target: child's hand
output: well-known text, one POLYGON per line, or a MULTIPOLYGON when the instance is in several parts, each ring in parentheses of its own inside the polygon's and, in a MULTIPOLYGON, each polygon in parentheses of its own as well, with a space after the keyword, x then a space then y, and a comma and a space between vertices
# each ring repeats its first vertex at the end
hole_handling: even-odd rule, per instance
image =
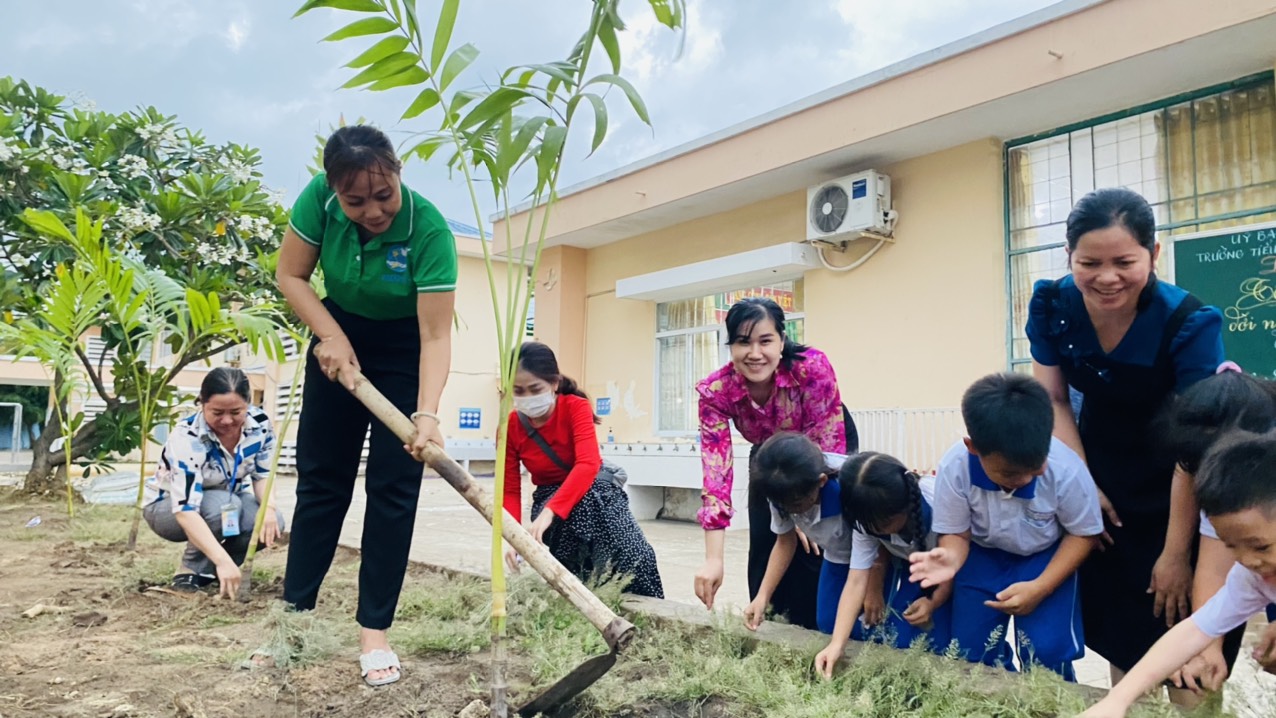
POLYGON ((1175 686, 1187 689, 1197 693, 1220 690, 1228 675, 1226 661, 1218 645, 1211 645, 1170 676, 1175 686))
POLYGON ((875 626, 882 623, 885 619, 886 615, 886 607, 884 597, 882 594, 872 591, 868 591, 865 596, 863 604, 862 623, 867 628, 875 626))
POLYGON ((914 583, 920 582, 923 589, 949 581, 955 576, 957 570, 953 555, 945 548, 936 548, 929 551, 912 553, 909 557, 910 563, 910 581, 914 583))
POLYGON ((1048 594, 1037 582, 1033 581, 1013 583, 997 594, 995 601, 984 601, 985 605, 1012 616, 1023 616, 1032 613, 1048 594))
POLYGON ((1128 708, 1120 705, 1114 701, 1108 699, 1104 699, 1079 715, 1078 718, 1124 718, 1128 708))
POLYGON ((800 544, 806 553, 816 556, 821 556, 821 549, 813 540, 809 539, 801 529, 795 527, 794 530, 798 539, 800 544))
POLYGON ((1276 674, 1276 623, 1271 623, 1264 631, 1258 643, 1252 653, 1252 657, 1260 664, 1266 672, 1276 674))
POLYGON ((746 627, 751 630, 756 630, 764 620, 768 600, 759 596, 752 601, 744 610, 744 622, 746 627))
POLYGON ((932 600, 927 597, 921 597, 916 600, 903 612, 902 617, 911 625, 922 629, 931 623, 934 607, 932 600))
POLYGON ((814 667, 817 673, 826 679, 830 679, 837 662, 842 656, 846 646, 838 646, 834 642, 830 642, 830 644, 816 655, 814 667))

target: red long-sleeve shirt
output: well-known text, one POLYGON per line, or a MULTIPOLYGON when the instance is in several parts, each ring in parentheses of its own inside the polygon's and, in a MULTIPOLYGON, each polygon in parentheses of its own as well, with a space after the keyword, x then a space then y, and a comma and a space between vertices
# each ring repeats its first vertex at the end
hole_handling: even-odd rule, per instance
POLYGON ((590 402, 582 397, 571 395, 560 395, 545 425, 536 429, 561 460, 572 468, 569 473, 548 457, 535 440, 530 437, 515 412, 509 418, 504 490, 504 509, 522 523, 522 503, 519 464, 527 467, 534 485, 562 484, 547 506, 558 518, 565 519, 591 486, 601 467, 602 461, 590 402))

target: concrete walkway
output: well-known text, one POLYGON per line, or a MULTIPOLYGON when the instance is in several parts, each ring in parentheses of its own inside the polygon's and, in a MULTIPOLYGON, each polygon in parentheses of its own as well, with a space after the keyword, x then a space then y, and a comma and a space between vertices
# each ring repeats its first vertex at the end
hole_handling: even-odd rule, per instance
MULTIPOLYGON (((490 525, 441 478, 428 478, 424 480, 410 556, 412 560, 488 575, 490 571, 489 559, 490 525)), ((655 520, 640 522, 643 531, 656 551, 667 599, 700 605, 694 594, 693 579, 704 558, 703 532, 697 524, 655 520)), ((744 570, 748 541, 746 531, 727 531, 725 560, 727 572, 717 600, 722 607, 740 610, 748 603, 747 588, 744 570)), ((363 516, 365 505, 363 482, 360 478, 342 530, 341 542, 355 548, 361 546, 363 516)), ((277 502, 289 520, 295 499, 295 478, 280 476, 277 480, 277 502)), ((489 478, 477 480, 490 493, 494 482, 489 478)), ((523 490, 524 497, 530 507, 530 490, 523 490)))

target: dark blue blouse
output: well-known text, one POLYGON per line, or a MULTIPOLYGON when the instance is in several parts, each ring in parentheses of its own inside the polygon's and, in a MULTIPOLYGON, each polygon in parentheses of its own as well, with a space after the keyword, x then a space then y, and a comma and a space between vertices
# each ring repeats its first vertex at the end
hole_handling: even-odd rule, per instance
MULTIPOLYGON (((1052 303, 1047 297, 1052 280, 1041 280, 1036 283, 1029 307, 1026 330, 1033 359, 1044 366, 1057 366, 1064 355, 1080 361, 1105 355, 1085 307, 1081 293, 1070 275, 1060 281, 1058 300, 1052 303)), ((1175 370, 1177 392, 1213 374, 1224 359, 1221 331, 1222 315, 1216 307, 1204 306, 1185 318, 1177 334, 1170 342, 1169 351, 1175 370)), ((1166 323, 1189 293, 1174 285, 1158 280, 1149 291, 1150 296, 1121 341, 1106 357, 1111 360, 1125 364, 1152 367, 1162 341, 1166 323)))

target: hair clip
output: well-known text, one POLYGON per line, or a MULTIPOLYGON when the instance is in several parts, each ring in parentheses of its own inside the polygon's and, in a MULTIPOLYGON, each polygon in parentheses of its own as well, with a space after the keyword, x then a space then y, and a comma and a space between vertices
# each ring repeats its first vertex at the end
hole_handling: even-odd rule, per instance
POLYGON ((1221 374, 1227 372, 1244 373, 1241 367, 1235 362, 1228 360, 1220 364, 1216 369, 1215 374, 1221 374))

